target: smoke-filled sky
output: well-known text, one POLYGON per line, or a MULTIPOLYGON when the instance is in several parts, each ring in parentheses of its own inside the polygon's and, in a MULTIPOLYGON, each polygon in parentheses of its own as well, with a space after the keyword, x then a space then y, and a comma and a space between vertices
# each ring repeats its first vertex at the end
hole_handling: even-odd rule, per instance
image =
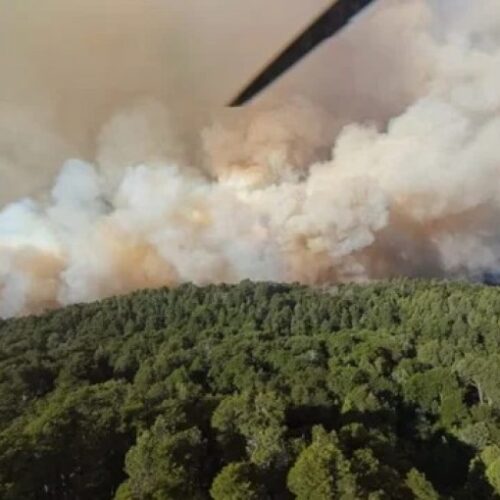
POLYGON ((190 282, 234 282, 244 279, 294 281, 316 284, 383 278, 398 275, 476 278, 498 269, 500 253, 499 205, 500 201, 500 7, 498 0, 379 0, 338 37, 327 43, 247 108, 232 111, 223 107, 258 70, 330 2, 326 0, 210 0, 143 0, 0 0, 0 316, 8 317, 75 302, 91 300, 144 287, 190 282))

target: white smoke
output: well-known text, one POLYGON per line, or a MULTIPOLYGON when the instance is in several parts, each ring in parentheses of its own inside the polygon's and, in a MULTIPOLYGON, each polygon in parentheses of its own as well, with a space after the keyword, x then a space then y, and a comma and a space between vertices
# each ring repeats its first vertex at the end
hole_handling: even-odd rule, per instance
MULTIPOLYGON (((89 160, 66 160, 48 197, 8 203, 0 213, 0 316, 12 316, 79 301, 87 301, 140 288, 181 283, 236 282, 242 279, 296 281, 315 284, 406 275, 475 277, 498 269, 500 254, 499 208, 500 198, 500 6, 497 0, 379 0, 356 24, 297 68, 295 77, 287 76, 267 98, 239 111, 214 112, 215 91, 198 92, 194 101, 188 98, 199 81, 182 91, 189 79, 184 73, 169 97, 156 92, 155 70, 147 75, 145 87, 134 81, 123 84, 135 91, 104 106, 90 98, 90 107, 102 117, 116 109, 100 126, 86 116, 82 103, 69 106, 80 120, 27 107, 39 121, 33 121, 16 106, 0 110, 0 165, 7 173, 19 166, 21 172, 38 172, 31 164, 39 157, 45 162, 77 151, 71 137, 94 138, 82 150, 89 160), (36 139, 25 156, 22 143, 30 132, 36 139), (290 97, 290 91, 316 96, 317 105, 306 98, 290 97), (68 120, 79 127, 62 127, 68 120), (204 124, 209 114, 213 123, 204 124)), ((146 47, 132 48, 131 60, 151 59, 159 37, 156 26, 146 47)), ((227 91, 226 71, 217 60, 218 75, 227 91)), ((179 8, 169 5, 179 20, 179 8)), ((109 84, 106 74, 98 82, 109 84)))

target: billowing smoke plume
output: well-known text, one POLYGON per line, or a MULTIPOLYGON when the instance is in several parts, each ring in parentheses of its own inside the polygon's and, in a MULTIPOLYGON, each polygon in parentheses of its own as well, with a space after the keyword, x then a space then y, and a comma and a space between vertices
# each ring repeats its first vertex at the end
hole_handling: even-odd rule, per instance
POLYGON ((0 0, 0 200, 4 205, 0 213, 0 317, 22 314, 68 303, 91 300, 140 288, 181 283, 236 282, 242 279, 297 281, 314 284, 405 275, 420 276, 477 277, 500 268, 500 7, 497 0, 381 0, 341 36, 317 52, 248 109, 223 111, 223 105, 270 55, 329 2, 316 0, 243 1, 122 0, 56 0, 16 2, 0 0), (21 193, 32 197, 13 202, 21 193))

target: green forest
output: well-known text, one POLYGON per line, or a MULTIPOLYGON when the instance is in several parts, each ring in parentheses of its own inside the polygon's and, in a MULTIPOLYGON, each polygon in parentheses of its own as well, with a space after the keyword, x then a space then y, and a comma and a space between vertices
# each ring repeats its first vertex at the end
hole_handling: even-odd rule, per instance
POLYGON ((181 286, 177 288, 144 291, 91 304, 71 306, 39 316, 0 321, 0 499, 5 500, 151 500, 370 499, 500 499, 500 288, 474 284, 402 279, 396 281, 312 289, 301 285, 243 282, 239 285, 181 286))

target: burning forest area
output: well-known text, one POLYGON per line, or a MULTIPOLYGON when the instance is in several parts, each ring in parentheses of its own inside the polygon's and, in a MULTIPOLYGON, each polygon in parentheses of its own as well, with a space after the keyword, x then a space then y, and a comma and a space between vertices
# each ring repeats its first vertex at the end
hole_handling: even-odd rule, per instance
POLYGON ((0 316, 8 317, 145 288, 184 283, 234 283, 244 279, 323 284, 381 279, 397 276, 481 279, 499 269, 500 232, 498 228, 500 105, 500 11, 497 0, 380 0, 368 8, 356 21, 247 107, 225 109, 226 101, 261 64, 327 2, 300 0, 283 10, 284 0, 269 2, 182 2, 174 0, 122 1, 90 1, 71 4, 61 0, 19 2, 0 1, 0 316), (270 19, 260 23, 263 11, 270 19))

